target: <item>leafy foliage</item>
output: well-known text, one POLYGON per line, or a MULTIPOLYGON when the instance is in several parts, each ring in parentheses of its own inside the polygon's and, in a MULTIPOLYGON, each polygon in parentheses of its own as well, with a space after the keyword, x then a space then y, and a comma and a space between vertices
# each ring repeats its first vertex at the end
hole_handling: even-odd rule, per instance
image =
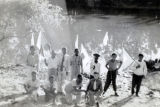
POLYGON ((24 56, 28 53, 28 48, 30 44, 31 36, 33 33, 36 40, 40 31, 44 32, 45 25, 49 26, 53 29, 62 29, 62 25, 61 27, 62 22, 67 22, 67 16, 63 15, 63 10, 61 7, 49 4, 48 0, 25 0, 21 1, 17 0, 12 0, 14 1, 1 2, 0 5, 0 32, 0 50, 1 62, 2 64, 11 63, 21 63, 25 61, 26 60, 24 56))

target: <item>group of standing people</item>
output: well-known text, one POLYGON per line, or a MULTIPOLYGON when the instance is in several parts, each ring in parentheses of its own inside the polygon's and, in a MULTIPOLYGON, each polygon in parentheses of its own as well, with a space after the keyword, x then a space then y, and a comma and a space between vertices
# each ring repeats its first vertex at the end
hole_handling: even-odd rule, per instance
MULTIPOLYGON (((81 99, 81 93, 84 92, 88 95, 88 100, 87 104, 91 105, 98 104, 101 95, 105 94, 109 87, 112 82, 114 93, 115 91, 115 96, 119 96, 117 92, 117 87, 116 80, 118 72, 122 65, 122 61, 118 60, 117 59, 117 55, 118 54, 114 53, 111 55, 111 59, 106 63, 106 67, 108 70, 106 77, 106 82, 104 83, 104 87, 103 89, 102 81, 100 77, 100 66, 99 59, 100 55, 97 53, 93 54, 94 60, 90 63, 90 73, 88 74, 84 73, 89 71, 83 71, 83 63, 82 58, 79 54, 79 50, 77 49, 74 50, 74 55, 70 57, 67 53, 67 49, 62 47, 61 54, 57 55, 53 50, 51 53, 51 57, 47 59, 43 60, 48 68, 48 73, 49 83, 42 85, 41 86, 45 93, 46 98, 45 96, 46 101, 50 101, 48 100, 53 99, 55 100, 55 97, 56 93, 63 94, 64 94, 66 98, 66 102, 71 105, 73 102, 73 96, 76 96, 76 100, 74 103, 76 105, 78 105, 81 99), (88 81, 87 86, 84 90, 82 87, 83 87, 82 81, 83 83, 83 76, 88 78, 89 82, 88 81), (66 84, 65 85, 65 80, 70 81, 66 84), (56 88, 55 82, 57 82, 57 86, 56 88)), ((141 84, 143 77, 146 77, 147 73, 147 68, 145 63, 143 60, 143 54, 139 54, 138 56, 138 60, 134 61, 134 63, 132 66, 133 73, 132 78, 132 85, 131 94, 133 95, 135 92, 135 87, 136 89, 136 96, 139 96, 139 92, 141 84)), ((32 69, 32 77, 31 81, 26 84, 25 83, 25 88, 28 93, 34 93, 34 91, 38 89, 37 81, 36 76, 36 72, 35 73, 32 69)), ((35 55, 35 50, 33 46, 31 46, 30 49, 30 53, 27 58, 27 65, 33 68, 37 67, 38 65, 38 61, 36 64, 37 59, 37 55, 35 55)), ((34 97, 35 98, 35 94, 32 94, 34 97)))

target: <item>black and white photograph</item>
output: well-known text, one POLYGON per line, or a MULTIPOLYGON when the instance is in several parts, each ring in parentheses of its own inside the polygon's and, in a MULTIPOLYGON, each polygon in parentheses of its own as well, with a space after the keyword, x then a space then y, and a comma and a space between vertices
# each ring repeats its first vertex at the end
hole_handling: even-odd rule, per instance
POLYGON ((160 107, 160 0, 0 0, 0 107, 160 107))

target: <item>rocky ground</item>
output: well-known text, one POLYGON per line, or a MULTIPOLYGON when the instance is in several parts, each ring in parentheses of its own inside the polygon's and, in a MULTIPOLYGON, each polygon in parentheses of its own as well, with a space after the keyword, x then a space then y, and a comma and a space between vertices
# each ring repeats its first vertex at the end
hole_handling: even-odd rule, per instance
MULTIPOLYGON (((140 97, 130 96, 131 82, 131 73, 127 71, 120 71, 117 80, 119 97, 117 97, 113 96, 114 92, 112 90, 112 85, 109 89, 104 96, 101 97, 100 107, 107 107, 105 106, 114 107, 133 107, 137 105, 139 105, 139 107, 159 107, 160 105, 159 101, 160 99, 159 83, 160 79, 159 80, 160 73, 158 72, 148 74, 147 78, 143 80, 143 82, 140 93, 140 97)), ((24 67, 22 66, 11 66, 7 68, 1 68, 0 73, 1 73, 0 78, 1 79, 0 86, 1 86, 0 89, 1 94, 0 99, 0 106, 3 107, 29 107, 27 106, 37 107, 37 104, 35 105, 31 103, 22 103, 23 101, 27 96, 26 95, 22 95, 20 94, 25 92, 24 91, 22 84, 28 79, 25 71, 23 71, 24 67), (17 99, 15 100, 20 102, 19 103, 15 103, 14 99, 17 99), (16 104, 11 104, 13 102, 16 104), (7 104, 8 106, 5 105, 7 104)), ((101 73, 101 78, 102 76, 104 82, 105 78, 106 72, 102 72, 104 73, 101 73)), ((83 107, 85 104, 83 99, 82 98, 82 102, 80 105, 83 107)), ((83 88, 85 88, 87 81, 86 83, 86 78, 84 82, 83 88)), ((41 102, 39 105, 38 103, 38 107, 43 106, 41 102)))

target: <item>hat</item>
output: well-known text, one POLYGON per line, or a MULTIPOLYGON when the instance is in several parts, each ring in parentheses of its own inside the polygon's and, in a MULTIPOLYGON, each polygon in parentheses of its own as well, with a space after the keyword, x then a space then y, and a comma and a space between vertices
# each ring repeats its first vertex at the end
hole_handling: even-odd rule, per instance
POLYGON ((99 57, 101 56, 97 53, 93 54, 95 57, 99 57))

